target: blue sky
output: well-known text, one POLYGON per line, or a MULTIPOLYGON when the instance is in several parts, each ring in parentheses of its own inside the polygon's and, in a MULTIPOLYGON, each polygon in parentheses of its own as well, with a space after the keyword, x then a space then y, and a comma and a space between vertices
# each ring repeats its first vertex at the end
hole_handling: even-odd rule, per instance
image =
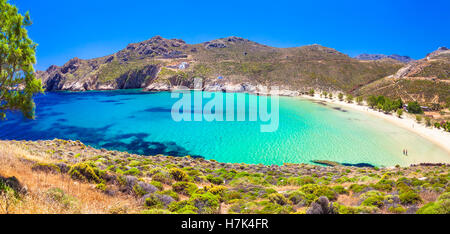
POLYGON ((76 57, 87 59, 111 54, 123 48, 129 43, 143 41, 155 35, 160 35, 166 38, 180 38, 189 43, 197 43, 228 36, 240 36, 260 43, 278 47, 292 47, 317 43, 335 49, 352 56, 362 53, 374 53, 407 55, 419 59, 440 46, 450 46, 450 0, 440 0, 416 1, 414 0, 342 1, 285 1, 281 0, 237 1, 232 0, 222 1, 182 1, 172 0, 168 1, 130 0, 125 1, 107 0, 79 0, 75 1, 65 0, 10 0, 23 13, 29 10, 34 23, 29 29, 30 37, 39 44, 37 51, 37 69, 42 70, 53 64, 61 65, 71 58, 76 57))

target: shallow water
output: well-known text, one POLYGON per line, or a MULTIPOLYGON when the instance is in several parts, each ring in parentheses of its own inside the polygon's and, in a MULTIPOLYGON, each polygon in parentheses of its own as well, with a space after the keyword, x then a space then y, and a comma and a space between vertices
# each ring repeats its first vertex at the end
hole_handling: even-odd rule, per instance
MULTIPOLYGON (((413 159, 402 155, 402 149, 407 148, 410 156, 414 155, 423 158, 423 162, 438 162, 449 158, 448 153, 421 137, 382 119, 358 111, 323 103, 316 103, 309 100, 298 98, 280 97, 280 118, 278 131, 266 133, 259 132, 262 121, 205 122, 174 122, 171 116, 172 105, 179 99, 172 99, 169 92, 154 93, 142 92, 135 90, 121 90, 119 91, 72 93, 67 92, 49 93, 36 97, 36 120, 24 120, 18 113, 9 113, 7 121, 0 122, 0 139, 32 140, 56 138, 78 140, 97 148, 103 148, 147 155, 162 154, 176 156, 193 155, 224 162, 249 163, 258 164, 309 163, 313 160, 328 160, 351 164, 380 166, 407 165, 418 162, 413 159)), ((236 97, 250 98, 248 94, 227 94, 236 97)), ((198 106, 192 106, 197 113, 202 109, 198 106)), ((228 109, 220 110, 214 110, 227 114, 228 109)), ((255 108, 247 102, 246 108, 255 108)), ((204 106, 210 99, 203 99, 204 106)))

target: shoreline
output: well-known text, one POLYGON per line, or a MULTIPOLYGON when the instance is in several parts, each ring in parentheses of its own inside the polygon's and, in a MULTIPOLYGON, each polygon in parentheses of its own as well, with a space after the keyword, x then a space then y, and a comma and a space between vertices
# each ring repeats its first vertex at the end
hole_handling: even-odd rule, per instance
POLYGON ((345 101, 341 101, 334 97, 332 100, 325 98, 319 97, 321 96, 316 94, 313 96, 303 95, 297 96, 299 98, 322 101, 329 103, 347 107, 351 109, 359 111, 381 118, 390 122, 395 125, 405 129, 418 135, 433 143, 441 148, 447 152, 450 157, 450 133, 444 131, 433 127, 427 127, 423 124, 417 123, 413 115, 406 112, 405 111, 401 118, 397 117, 396 114, 386 114, 372 109, 368 106, 364 104, 359 106, 356 102, 350 103, 345 101))
MULTIPOLYGON (((402 118, 398 118, 395 113, 390 114, 386 114, 372 109, 363 102, 365 104, 359 105, 355 102, 350 103, 338 100, 337 96, 338 92, 333 93, 333 97, 332 99, 320 97, 317 93, 313 96, 300 93, 302 92, 288 89, 280 89, 277 94, 281 97, 300 98, 326 102, 346 107, 372 115, 381 118, 418 135, 438 146, 448 153, 450 157, 450 144, 445 142, 450 142, 450 133, 433 127, 427 127, 423 124, 417 123, 414 115, 404 112, 402 118)), ((245 93, 258 96, 267 96, 272 94, 269 92, 254 92, 233 90, 229 93, 245 93)), ((153 93, 170 92, 181 89, 162 90, 153 90, 151 91, 142 89, 127 89, 129 90, 139 90, 140 92, 153 93)), ((126 89, 113 89, 111 90, 89 90, 96 92, 128 90, 126 89)), ((79 91, 61 90, 55 92, 87 92, 85 91, 79 91)), ((204 92, 221 92, 217 90, 200 90, 204 92)), ((201 91, 198 89, 187 89, 190 91, 201 91)))

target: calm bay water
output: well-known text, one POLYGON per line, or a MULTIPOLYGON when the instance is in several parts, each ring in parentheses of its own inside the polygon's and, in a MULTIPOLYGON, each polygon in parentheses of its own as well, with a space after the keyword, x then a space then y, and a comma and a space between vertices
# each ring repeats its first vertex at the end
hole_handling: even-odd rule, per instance
MULTIPOLYGON (((18 113, 9 113, 7 121, 0 122, 0 139, 31 140, 60 138, 78 140, 97 148, 126 151, 139 154, 150 155, 162 154, 176 156, 200 156, 222 162, 275 164, 290 163, 311 163, 311 160, 329 160, 351 164, 370 164, 376 166, 406 165, 418 162, 411 159, 416 157, 406 157, 402 155, 402 149, 407 147, 409 155, 421 156, 426 161, 448 157, 447 153, 423 138, 381 119, 356 111, 328 104, 318 103, 298 98, 280 97, 280 113, 279 128, 276 132, 264 133, 260 132, 261 121, 253 122, 248 121, 218 122, 176 122, 171 119, 171 106, 178 100, 170 98, 170 92, 147 93, 136 90, 122 90, 120 91, 73 93, 66 92, 50 93, 36 97, 36 120, 24 120, 18 113)), ((248 98, 249 94, 231 94, 234 95, 248 98)), ((200 111, 200 107, 194 107, 195 112, 200 111)), ((227 109, 215 111, 226 113, 227 109)), ((203 104, 207 103, 209 99, 204 99, 203 104)))

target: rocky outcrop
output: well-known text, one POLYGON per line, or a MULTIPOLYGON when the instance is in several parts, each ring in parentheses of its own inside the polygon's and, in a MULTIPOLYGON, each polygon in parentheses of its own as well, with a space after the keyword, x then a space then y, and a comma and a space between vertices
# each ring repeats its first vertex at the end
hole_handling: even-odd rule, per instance
POLYGON ((227 47, 226 44, 218 42, 206 42, 205 44, 204 42, 205 48, 209 49, 216 48, 225 48, 227 47))
POLYGON ((126 58, 131 55, 146 56, 146 57, 151 56, 155 57, 156 56, 162 56, 166 58, 184 58, 188 56, 178 49, 186 46, 186 44, 183 40, 179 39, 170 39, 172 40, 165 39, 160 36, 156 36, 148 40, 138 43, 130 44, 123 50, 118 53, 118 57, 122 58, 126 58))
POLYGON ((156 83, 152 83, 143 89, 143 91, 169 91, 171 89, 170 85, 166 82, 154 82, 156 83))
POLYGON ((207 81, 200 87, 195 87, 193 82, 195 81, 191 80, 181 85, 171 85, 170 82, 157 81, 148 85, 148 86, 142 89, 145 91, 165 91, 186 89, 197 90, 201 90, 209 92, 218 92, 241 93, 247 93, 259 95, 264 95, 277 94, 281 96, 299 96, 301 93, 298 91, 286 89, 280 89, 275 92, 275 90, 271 90, 264 86, 259 84, 255 85, 250 83, 234 83, 225 81, 223 82, 217 82, 207 81))
POLYGON ((134 70, 121 75, 120 77, 115 80, 117 89, 130 89, 143 88, 150 84, 157 76, 159 70, 158 66, 152 65, 150 65, 140 70, 134 70))
POLYGON ((98 75, 94 67, 86 66, 86 61, 77 59, 73 59, 63 66, 62 67, 52 66, 45 72, 38 73, 38 77, 40 77, 43 83, 45 90, 50 91, 64 90, 71 91, 103 90, 126 89, 142 88, 147 86, 151 81, 155 79, 159 71, 159 67, 156 65, 150 65, 146 66, 141 69, 128 71, 122 74, 113 80, 107 81, 100 81, 98 75), (82 75, 80 79, 73 76, 82 72, 79 70, 82 65, 84 69, 89 69, 86 74, 82 75))
POLYGON ((431 53, 427 54, 426 59, 429 60, 441 55, 448 54, 446 55, 450 55, 450 50, 446 47, 440 47, 435 51, 434 51, 431 53))
POLYGON ((440 73, 438 72, 434 72, 432 66, 434 62, 441 62, 445 64, 449 64, 450 52, 446 47, 439 47, 438 50, 428 54, 426 58, 412 62, 400 69, 399 68, 398 72, 393 76, 398 79, 403 78, 419 76, 420 77, 424 76, 425 77, 430 76, 427 78, 436 78, 436 75, 433 73, 440 73), (420 73, 427 67, 429 68, 429 71, 425 74, 420 73))
POLYGON ((37 76, 41 79, 44 87, 47 91, 66 90, 81 91, 93 89, 93 85, 95 82, 96 77, 91 72, 96 70, 99 65, 97 61, 93 60, 84 60, 77 58, 73 58, 67 62, 67 63, 60 67, 54 65, 49 67, 45 72, 37 72, 37 76), (77 77, 81 70, 83 71, 82 77, 77 77))

